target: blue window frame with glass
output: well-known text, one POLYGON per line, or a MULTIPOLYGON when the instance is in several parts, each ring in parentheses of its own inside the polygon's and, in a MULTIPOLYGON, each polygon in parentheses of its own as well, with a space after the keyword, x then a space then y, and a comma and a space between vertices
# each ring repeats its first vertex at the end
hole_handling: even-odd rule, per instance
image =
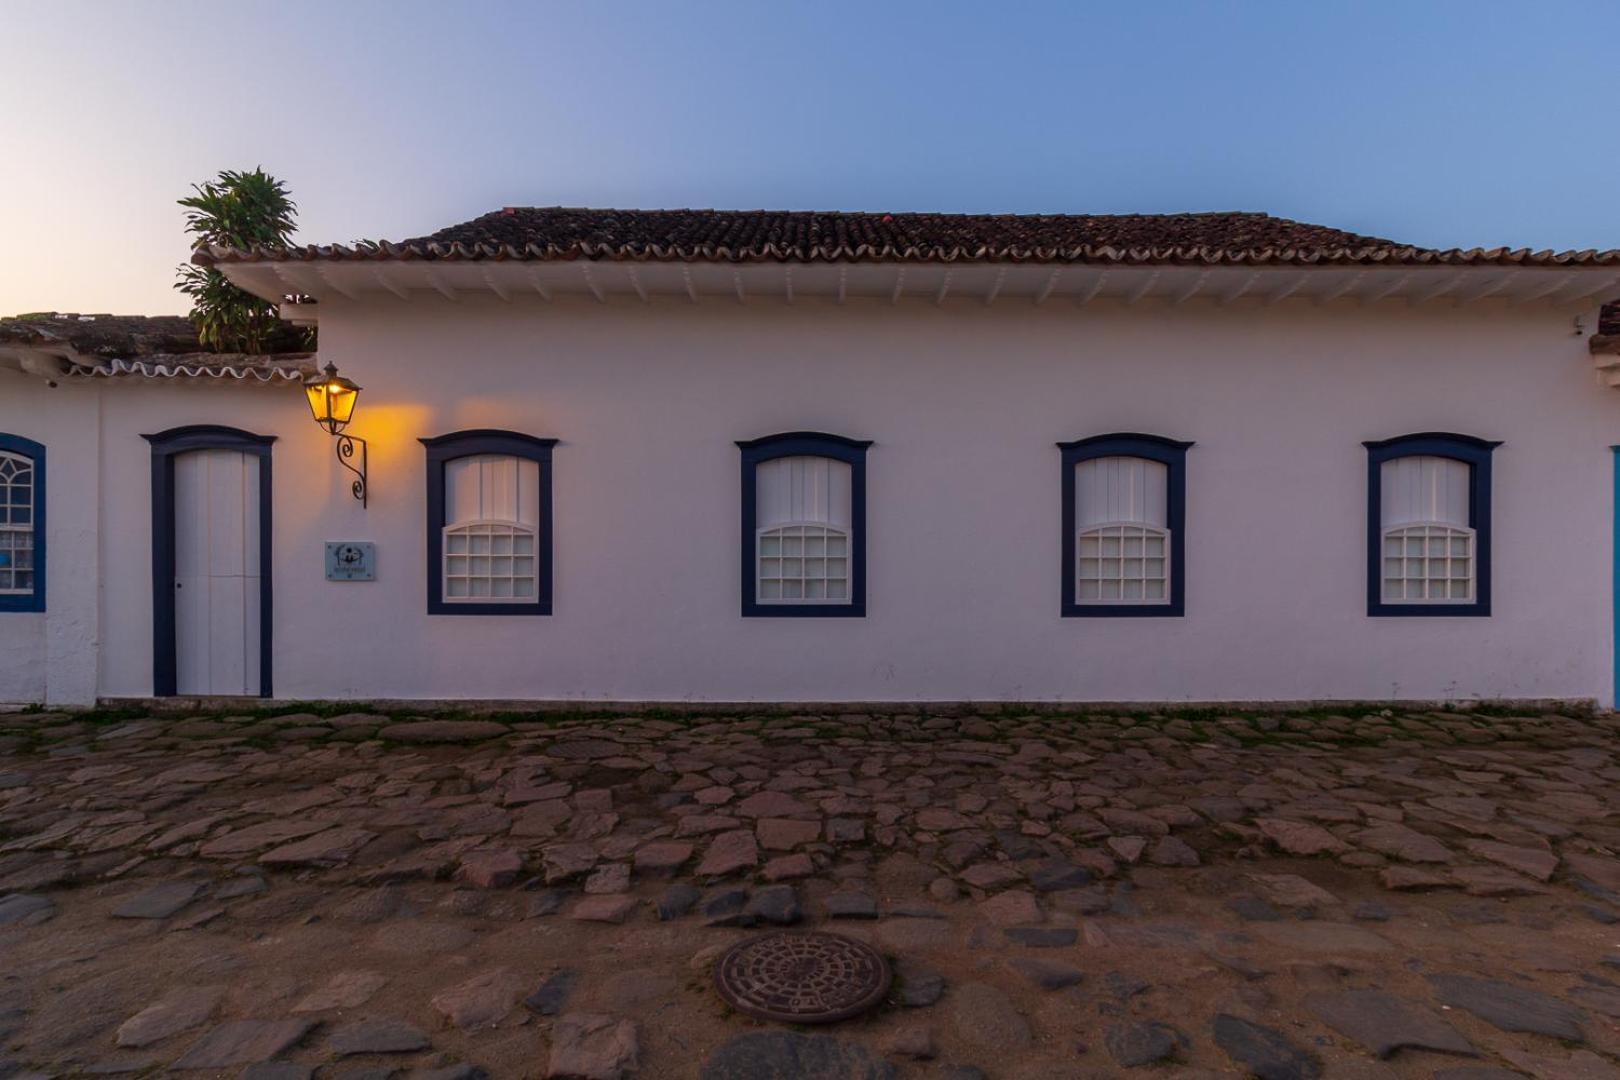
POLYGON ((1368 452, 1367 517, 1367 612, 1368 616, 1478 617, 1491 615, 1491 475, 1492 451, 1502 443, 1454 433, 1428 432, 1363 443, 1368 452))
POLYGON ((1116 433, 1060 443, 1062 472, 1061 613, 1062 617, 1181 617, 1185 610, 1185 452, 1194 444, 1141 433, 1116 433))
POLYGON ((866 453, 872 442, 815 432, 790 432, 736 443, 741 451, 741 614, 746 617, 863 617, 866 612, 866 453))
POLYGON ((45 610, 46 584, 46 450, 42 444, 19 436, 0 433, 0 612, 41 612, 45 610))
POLYGON ((436 615, 550 615, 552 611, 552 450, 558 440, 499 430, 477 429, 422 439, 427 455, 427 611, 436 615))

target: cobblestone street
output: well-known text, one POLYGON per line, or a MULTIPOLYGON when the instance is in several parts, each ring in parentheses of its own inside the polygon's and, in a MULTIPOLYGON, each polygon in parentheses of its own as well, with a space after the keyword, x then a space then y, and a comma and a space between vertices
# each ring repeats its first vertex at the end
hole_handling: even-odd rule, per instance
POLYGON ((247 1077, 701 1077, 705 1080, 1132 1076, 1479 1080, 1620 1078, 1620 768, 1617 717, 1470 713, 1033 715, 1011 710, 805 716, 497 716, 460 719, 355 713, 216 716, 0 715, 0 1077, 147 1074, 247 1077), (863 1017, 822 1028, 774 1026, 729 1010, 711 985, 712 960, 737 939, 792 924, 870 941, 897 971, 888 1002, 863 1017))

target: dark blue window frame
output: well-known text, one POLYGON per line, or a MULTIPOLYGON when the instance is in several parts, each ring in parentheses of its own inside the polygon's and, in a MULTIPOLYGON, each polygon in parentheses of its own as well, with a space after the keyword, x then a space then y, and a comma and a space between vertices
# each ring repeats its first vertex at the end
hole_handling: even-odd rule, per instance
POLYGON ((1428 432, 1364 442, 1368 452, 1367 516, 1367 614, 1371 617, 1401 616, 1422 617, 1488 617, 1491 613, 1491 560, 1492 538, 1491 477, 1492 451, 1502 443, 1454 433, 1428 432), (1382 518, 1381 467, 1385 462, 1409 456, 1440 456, 1468 464, 1470 471, 1469 527, 1475 531, 1475 600, 1468 604, 1387 603, 1382 598, 1382 518))
POLYGON ((1188 545, 1185 517, 1186 451, 1195 444, 1142 433, 1118 433, 1094 436, 1060 444, 1062 477, 1061 613, 1063 617, 1183 617, 1185 612, 1185 553, 1188 545), (1077 540, 1075 466, 1087 460, 1114 456, 1136 457, 1163 463, 1167 466, 1167 528, 1171 533, 1169 598, 1162 604, 1079 604, 1076 583, 1077 540))
POLYGON ((0 596, 0 612, 42 612, 46 610, 46 573, 47 567, 46 520, 46 449, 44 445, 19 436, 0 434, 0 451, 6 451, 28 458, 32 464, 32 496, 33 588, 30 594, 13 594, 0 596))
POLYGON ((473 429, 420 440, 427 449, 427 610, 429 615, 474 615, 531 616, 552 614, 553 576, 552 449, 559 440, 494 429, 473 429), (539 469, 539 492, 537 508, 536 603, 447 603, 443 598, 443 531, 445 524, 445 464, 452 460, 475 455, 504 455, 535 461, 539 469))
POLYGON ((736 442, 741 451, 741 615, 747 617, 818 618, 866 616, 866 453, 872 442, 823 433, 800 431, 736 442), (850 600, 843 604, 781 604, 759 603, 756 592, 757 468, 763 462, 791 456, 817 456, 844 462, 851 466, 850 600))

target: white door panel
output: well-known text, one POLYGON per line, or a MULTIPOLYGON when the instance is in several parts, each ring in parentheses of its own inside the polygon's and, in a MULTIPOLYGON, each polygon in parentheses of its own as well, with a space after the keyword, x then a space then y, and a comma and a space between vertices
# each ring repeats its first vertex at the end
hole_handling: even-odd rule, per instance
POLYGON ((258 460, 236 450, 199 450, 178 455, 175 460, 175 539, 176 689, 179 694, 252 695, 260 690, 259 640, 260 582, 258 460))

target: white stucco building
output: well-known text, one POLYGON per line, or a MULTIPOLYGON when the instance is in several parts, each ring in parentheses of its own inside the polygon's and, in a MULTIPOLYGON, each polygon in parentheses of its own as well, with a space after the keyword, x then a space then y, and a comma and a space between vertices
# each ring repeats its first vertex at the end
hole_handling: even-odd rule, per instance
POLYGON ((1105 218, 514 210, 399 245, 198 254, 263 297, 308 296, 286 314, 319 327, 318 357, 263 362, 81 347, 79 320, 13 320, 0 346, 0 701, 67 704, 156 695, 692 702, 1615 699, 1615 457, 1620 411, 1598 307, 1620 293, 1620 252, 1431 251, 1249 213, 1105 218), (333 436, 315 424, 299 379, 327 362, 363 388, 346 434, 364 439, 364 504, 333 436))

